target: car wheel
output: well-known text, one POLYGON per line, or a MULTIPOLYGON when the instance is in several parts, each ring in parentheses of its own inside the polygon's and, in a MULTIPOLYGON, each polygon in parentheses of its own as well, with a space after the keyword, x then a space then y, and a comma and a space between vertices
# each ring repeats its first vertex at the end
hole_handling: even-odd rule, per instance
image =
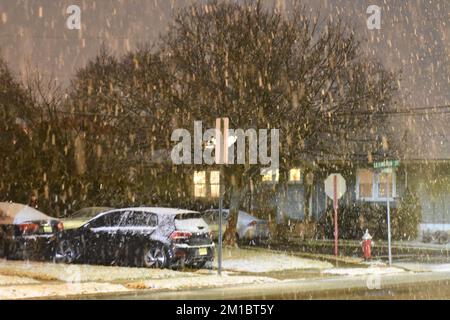
POLYGON ((235 235, 235 241, 237 245, 238 245, 242 244, 240 243, 241 241, 237 232, 235 235))
POLYGON ((16 241, 10 241, 5 247, 5 258, 9 260, 13 260, 17 259, 18 253, 17 255, 18 247, 16 241))
POLYGON ((77 252, 76 248, 71 241, 67 240, 63 240, 58 243, 55 254, 54 261, 58 263, 67 263, 69 264, 74 263, 77 257, 77 252))
POLYGON ((143 258, 144 266, 150 268, 164 268, 168 265, 167 250, 161 245, 156 245, 152 247, 151 247, 146 250, 144 250, 144 256, 143 258))
POLYGON ((4 239, 0 239, 0 258, 6 257, 6 243, 4 239))
POLYGON ((192 267, 196 269, 206 269, 211 270, 213 267, 212 261, 206 260, 202 261, 200 261, 193 264, 192 267))

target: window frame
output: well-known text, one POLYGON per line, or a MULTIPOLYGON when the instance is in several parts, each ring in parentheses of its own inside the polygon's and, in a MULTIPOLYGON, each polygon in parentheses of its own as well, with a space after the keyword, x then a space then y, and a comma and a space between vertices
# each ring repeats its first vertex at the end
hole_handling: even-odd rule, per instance
POLYGON ((294 168, 290 168, 288 172, 288 183, 293 184, 298 184, 302 183, 303 177, 302 173, 302 169, 299 167, 292 167, 294 168), (298 170, 299 172, 299 179, 297 180, 291 180, 291 174, 292 170, 298 170))
POLYGON ((202 199, 207 198, 208 194, 207 183, 207 171, 205 170, 195 170, 193 174, 193 192, 194 198, 198 199, 202 199), (202 183, 197 183, 195 178, 197 173, 204 173, 204 182, 202 183), (203 186, 204 190, 203 194, 201 195, 197 195, 196 190, 197 186, 203 186))
POLYGON ((356 194, 356 199, 359 200, 370 202, 394 201, 396 197, 396 178, 397 180, 395 169, 388 173, 392 175, 392 182, 390 186, 390 192, 391 196, 389 197, 379 195, 379 176, 385 173, 381 171, 368 168, 362 168, 357 170, 356 175, 356 186, 355 190, 356 194), (360 177, 359 173, 363 170, 370 170, 372 173, 372 197, 360 197, 360 177))
POLYGON ((207 184, 206 182, 207 188, 207 195, 209 190, 209 197, 212 198, 216 199, 219 198, 220 194, 220 172, 219 170, 213 170, 209 171, 206 171, 210 173, 207 176, 207 184), (219 181, 216 183, 212 183, 212 181, 211 177, 213 172, 218 174, 218 177, 219 181), (219 189, 217 189, 217 195, 213 195, 212 191, 213 187, 214 186, 219 189))
POLYGON ((193 178, 192 182, 193 184, 193 190, 192 192, 195 199, 218 199, 220 195, 220 184, 221 180, 220 171, 218 170, 196 170, 193 174, 193 178), (204 183, 196 183, 195 180, 195 175, 198 173, 204 173, 205 175, 204 183), (196 195, 196 187, 199 186, 203 186, 204 188, 204 195, 200 196, 196 195), (211 176, 213 172, 217 173, 218 174, 219 182, 212 183, 211 180, 212 182, 211 176), (212 191, 213 187, 217 188, 217 195, 213 195, 212 191))
POLYGON ((278 183, 279 179, 279 169, 272 170, 270 169, 260 169, 265 171, 262 172, 261 178, 261 182, 267 184, 274 184, 278 183), (269 175, 270 173, 271 175, 271 180, 264 180, 264 177, 269 175))

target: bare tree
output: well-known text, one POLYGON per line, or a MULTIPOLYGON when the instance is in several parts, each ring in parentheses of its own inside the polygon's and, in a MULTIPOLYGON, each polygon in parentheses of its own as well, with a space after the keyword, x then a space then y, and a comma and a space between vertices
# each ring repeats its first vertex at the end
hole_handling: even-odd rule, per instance
MULTIPOLYGON (((395 91, 394 76, 383 69, 381 65, 365 58, 352 32, 339 20, 332 22, 310 15, 300 6, 294 7, 290 13, 283 15, 276 10, 263 9, 260 1, 243 4, 213 1, 203 5, 195 5, 179 12, 163 41, 163 51, 175 78, 175 90, 177 122, 190 129, 194 120, 202 120, 213 125, 215 117, 229 117, 233 128, 280 128, 281 143, 280 158, 280 177, 286 179, 286 170, 294 162, 307 156, 314 158, 329 152, 329 146, 338 146, 341 160, 349 157, 358 150, 349 143, 337 143, 349 141, 349 137, 357 137, 360 132, 373 134, 382 119, 381 115, 388 106, 395 91), (357 111, 358 117, 352 116, 357 111)), ((259 173, 254 166, 234 166, 225 167, 230 197, 231 221, 224 239, 229 243, 234 242, 235 222, 246 181, 259 173)))

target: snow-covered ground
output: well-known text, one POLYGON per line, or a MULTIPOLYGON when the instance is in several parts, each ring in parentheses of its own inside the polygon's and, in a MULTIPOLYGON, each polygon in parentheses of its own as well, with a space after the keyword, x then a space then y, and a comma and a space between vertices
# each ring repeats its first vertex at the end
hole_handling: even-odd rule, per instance
POLYGON ((153 292, 207 288, 229 287, 239 285, 277 284, 304 279, 305 272, 314 274, 313 277, 346 277, 397 274, 401 276, 416 272, 450 272, 450 264, 440 264, 398 263, 391 267, 386 266, 384 262, 375 261, 355 267, 334 267, 330 263, 312 259, 293 256, 262 249, 251 249, 225 248, 223 254, 223 276, 218 276, 216 270, 192 270, 182 271, 138 268, 86 265, 69 265, 44 262, 8 261, 0 259, 0 299, 12 299, 46 297, 74 297, 78 295, 128 293, 143 289, 147 292, 153 292))
POLYGON ((130 291, 123 285, 119 284, 87 282, 89 283, 53 283, 51 284, 45 283, 30 285, 4 286, 0 286, 0 300, 9 299, 23 299, 42 298, 49 297, 47 298, 64 297, 73 297, 79 295, 107 293, 115 292, 116 293, 130 291))
POLYGON ((36 284, 40 282, 33 279, 24 277, 15 276, 1 275, 0 273, 0 284, 1 286, 10 285, 32 284, 36 284))
POLYGON ((223 268, 226 270, 241 272, 260 273, 280 271, 303 269, 323 269, 332 268, 332 264, 328 262, 293 256, 283 253, 275 253, 261 249, 250 250, 246 249, 232 248, 225 248, 223 255, 223 268))
POLYGON ((88 265, 74 265, 56 264, 48 262, 22 261, 12 261, 0 260, 0 299, 34 298, 39 297, 69 297, 77 295, 123 292, 142 289, 153 290, 175 290, 201 288, 223 287, 236 285, 269 283, 281 281, 261 274, 287 270, 323 269, 332 268, 330 263, 309 259, 291 256, 283 253, 276 253, 260 249, 254 249, 225 248, 223 254, 223 276, 218 276, 216 270, 198 270, 180 271, 170 270, 88 265))
POLYGON ((10 261, 0 260, 0 274, 14 276, 30 277, 39 280, 57 280, 71 282, 104 282, 126 280, 151 279, 164 279, 178 277, 190 277, 195 275, 189 272, 179 272, 168 269, 158 270, 160 269, 136 268, 110 266, 88 265, 75 265, 57 264, 46 262, 42 262, 10 261))

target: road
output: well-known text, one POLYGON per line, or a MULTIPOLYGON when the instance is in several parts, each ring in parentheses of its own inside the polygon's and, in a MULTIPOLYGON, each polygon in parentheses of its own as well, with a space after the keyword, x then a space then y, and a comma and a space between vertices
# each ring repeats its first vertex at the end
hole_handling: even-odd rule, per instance
POLYGON ((195 290, 154 292, 146 291, 122 294, 94 296, 88 298, 99 299, 173 299, 179 300, 196 299, 202 300, 207 299, 311 299, 388 299, 392 300, 415 299, 450 299, 450 272, 426 272, 424 273, 413 273, 380 275, 380 281, 378 285, 373 277, 367 276, 338 277, 317 279, 295 280, 274 283, 243 285, 230 287, 195 290))

